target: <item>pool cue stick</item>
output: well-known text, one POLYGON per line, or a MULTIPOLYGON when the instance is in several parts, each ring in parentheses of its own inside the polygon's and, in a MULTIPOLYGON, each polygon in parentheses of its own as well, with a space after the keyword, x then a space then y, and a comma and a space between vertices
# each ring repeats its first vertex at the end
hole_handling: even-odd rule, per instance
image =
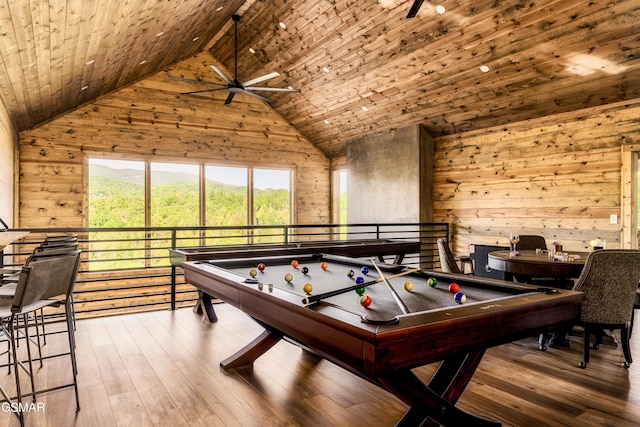
MULTIPOLYGON (((359 285, 356 285, 320 294, 315 295, 311 295, 301 301, 306 305, 308 305, 317 302, 323 299, 338 295, 375 284, 383 281, 382 277, 377 279, 372 280, 359 285)), ((395 278, 410 274, 421 270, 419 267, 414 269, 408 270, 400 273, 389 276, 388 278, 395 278)))
POLYGON ((409 312, 408 308, 400 298, 399 296, 388 280, 383 274, 381 270, 374 259, 375 258, 370 258, 370 260, 374 266, 378 273, 387 285, 396 303, 403 313, 404 314, 408 314, 409 312))

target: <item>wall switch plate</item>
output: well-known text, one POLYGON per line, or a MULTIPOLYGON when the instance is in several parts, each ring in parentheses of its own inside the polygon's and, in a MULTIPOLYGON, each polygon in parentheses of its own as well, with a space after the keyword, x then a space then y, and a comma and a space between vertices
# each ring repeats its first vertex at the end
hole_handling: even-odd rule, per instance
POLYGON ((618 218, 616 214, 611 214, 610 217, 610 224, 617 224, 617 222, 618 218))

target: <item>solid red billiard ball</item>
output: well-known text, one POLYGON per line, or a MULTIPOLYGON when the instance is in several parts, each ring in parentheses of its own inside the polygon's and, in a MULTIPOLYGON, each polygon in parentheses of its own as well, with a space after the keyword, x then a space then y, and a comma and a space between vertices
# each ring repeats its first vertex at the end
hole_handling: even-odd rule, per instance
POLYGON ((293 268, 297 268, 299 263, 298 262, 297 260, 293 260, 291 261, 291 265, 293 268))
POLYGON ((265 269, 265 264, 263 263, 259 263, 257 267, 259 271, 263 272, 265 269))
POLYGON ((455 293, 459 292, 459 285, 456 283, 451 283, 449 286, 449 290, 450 292, 455 294, 455 293))
POLYGON ((326 262, 322 262, 320 265, 321 269, 323 270, 327 270, 328 267, 326 262))
POLYGON ((364 307, 369 307, 372 301, 370 297, 367 295, 362 295, 360 299, 360 304, 364 307))

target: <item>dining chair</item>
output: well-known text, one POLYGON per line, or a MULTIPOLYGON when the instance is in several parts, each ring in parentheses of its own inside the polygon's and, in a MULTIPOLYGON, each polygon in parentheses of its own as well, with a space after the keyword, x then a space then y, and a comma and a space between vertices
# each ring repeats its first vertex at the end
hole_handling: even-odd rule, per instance
POLYGON ((71 317, 71 296, 75 284, 80 262, 80 250, 70 253, 33 260, 22 268, 13 299, 0 300, 0 329, 7 339, 14 372, 16 396, 12 398, 4 387, 0 384, 0 393, 12 408, 18 408, 14 413, 18 418, 22 427, 24 424, 24 417, 22 399, 32 395, 34 402, 38 394, 73 386, 75 391, 76 409, 80 410, 77 383, 77 366, 75 352, 75 339, 71 317), (44 307, 64 305, 67 331, 69 346, 69 351, 56 356, 70 355, 72 372, 73 381, 67 384, 36 390, 35 385, 32 355, 26 316, 44 307), (18 354, 18 345, 21 329, 25 338, 27 359, 23 360, 24 355, 18 354), (28 375, 31 387, 31 392, 23 392, 20 376, 22 370, 28 375), (16 320, 21 317, 25 320, 22 327, 17 326, 16 320))
POLYGON ((532 250, 541 249, 546 250, 547 246, 545 238, 543 236, 535 235, 519 235, 519 241, 516 246, 516 250, 532 250))
MULTIPOLYGON (((458 259, 454 256, 447 243, 442 239, 437 239, 437 243, 440 260, 441 270, 446 273, 465 274, 465 273, 457 263, 458 259)), ((471 257, 461 257, 459 258, 463 268, 466 262, 471 263, 471 257)), ((473 266, 471 272, 473 274, 473 266)))
POLYGON ((578 365, 582 368, 586 368, 589 360, 590 335, 595 335, 594 349, 598 349, 602 341, 604 329, 621 330, 621 343, 625 360, 624 365, 627 369, 632 362, 629 342, 632 316, 640 277, 640 251, 628 249, 604 249, 589 253, 585 266, 573 289, 584 293, 585 297, 582 306, 579 320, 584 329, 583 361, 578 365))

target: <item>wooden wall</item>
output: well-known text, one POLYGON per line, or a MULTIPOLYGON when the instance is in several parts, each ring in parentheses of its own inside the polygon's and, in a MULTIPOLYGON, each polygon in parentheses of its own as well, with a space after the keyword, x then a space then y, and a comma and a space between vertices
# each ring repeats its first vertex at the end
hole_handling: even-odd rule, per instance
POLYGON ((589 250, 589 240, 599 237, 606 239, 608 248, 620 247, 621 184, 622 146, 629 146, 640 139, 640 100, 598 107, 466 133, 436 138, 434 165, 434 220, 450 222, 453 236, 452 245, 457 255, 473 251, 471 244, 492 244, 507 245, 509 233, 538 234, 546 238, 548 244, 557 241, 570 251, 589 250), (618 216, 618 224, 609 224, 612 213, 618 216))
POLYGON ((10 226, 13 226, 14 210, 14 174, 16 157, 15 157, 18 135, 13 125, 3 102, 0 99, 0 218, 10 226))
POLYGON ((216 62, 208 53, 202 53, 123 89, 98 99, 39 127, 20 133, 20 196, 19 215, 21 227, 86 227, 86 211, 83 198, 85 191, 85 155, 125 158, 152 158, 162 161, 186 161, 190 159, 269 167, 294 167, 295 222, 309 224, 330 222, 330 161, 295 129, 264 103, 244 95, 237 95, 229 106, 222 105, 227 93, 220 92, 213 95, 195 96, 179 95, 180 91, 199 90, 204 86, 189 85, 168 77, 181 76, 192 79, 210 80, 212 72, 208 65, 216 62))

